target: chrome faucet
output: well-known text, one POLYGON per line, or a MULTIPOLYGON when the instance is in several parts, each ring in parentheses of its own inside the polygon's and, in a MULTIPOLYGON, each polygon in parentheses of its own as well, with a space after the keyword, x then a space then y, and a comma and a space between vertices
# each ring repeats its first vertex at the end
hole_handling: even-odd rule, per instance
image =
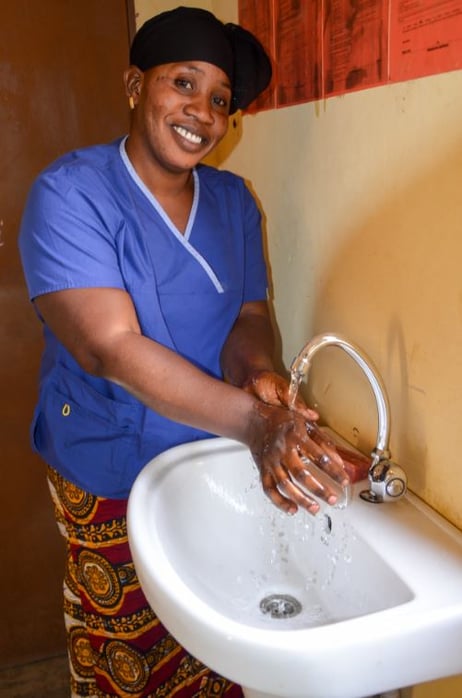
POLYGON ((314 336, 302 349, 291 364, 291 394, 294 398, 302 380, 307 375, 314 355, 322 348, 328 346, 336 346, 342 349, 355 360, 365 374, 372 388, 376 400, 378 415, 378 430, 376 444, 371 453, 372 459, 368 474, 369 489, 360 493, 361 498, 374 503, 397 500, 405 494, 407 487, 407 478, 403 469, 390 460, 389 440, 390 434, 390 410, 388 396, 383 382, 371 359, 357 346, 340 335, 330 333, 314 336))

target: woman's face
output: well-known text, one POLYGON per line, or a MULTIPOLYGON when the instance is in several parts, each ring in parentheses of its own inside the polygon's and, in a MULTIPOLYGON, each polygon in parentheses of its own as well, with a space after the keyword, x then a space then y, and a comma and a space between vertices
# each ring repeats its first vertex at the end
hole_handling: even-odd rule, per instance
POLYGON ((217 145, 227 131, 231 94, 230 83, 225 73, 213 64, 200 61, 190 61, 183 63, 171 63, 158 66, 144 72, 132 67, 126 74, 127 92, 133 96, 135 105, 130 132, 130 138, 138 156, 147 157, 157 165, 172 172, 180 172, 191 169, 217 145))

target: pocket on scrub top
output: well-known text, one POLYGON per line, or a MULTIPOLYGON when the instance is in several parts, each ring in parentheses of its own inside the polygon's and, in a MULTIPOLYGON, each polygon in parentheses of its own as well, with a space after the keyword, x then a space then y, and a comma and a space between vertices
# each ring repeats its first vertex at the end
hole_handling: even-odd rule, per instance
POLYGON ((93 388, 66 371, 58 380, 50 382, 42 394, 40 406, 36 411, 32 431, 33 445, 48 464, 65 474, 73 475, 75 481, 78 472, 78 481, 85 487, 87 483, 95 483, 95 476, 104 480, 106 474, 112 476, 117 475, 122 478, 133 457, 136 448, 137 430, 137 406, 113 400, 99 393, 93 388))

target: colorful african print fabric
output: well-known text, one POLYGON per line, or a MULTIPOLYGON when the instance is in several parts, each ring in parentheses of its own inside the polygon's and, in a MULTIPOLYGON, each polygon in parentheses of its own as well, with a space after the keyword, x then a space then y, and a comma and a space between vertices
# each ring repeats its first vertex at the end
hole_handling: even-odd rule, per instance
POLYGON ((126 500, 114 500, 94 496, 73 485, 49 467, 48 478, 59 528, 67 543, 67 555, 64 585, 64 609, 71 677, 71 698, 103 698, 114 696, 125 698, 243 698, 241 688, 211 671, 185 651, 158 620, 141 591, 129 550, 126 526, 126 500))

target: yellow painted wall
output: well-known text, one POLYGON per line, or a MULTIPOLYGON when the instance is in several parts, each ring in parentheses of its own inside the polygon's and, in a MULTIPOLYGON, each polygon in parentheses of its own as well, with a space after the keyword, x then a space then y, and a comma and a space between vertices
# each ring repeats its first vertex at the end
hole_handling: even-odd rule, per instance
MULTIPOLYGON (((388 388, 393 422, 391 446, 393 456, 408 472, 411 490, 462 529, 462 483, 459 460, 462 449, 462 117, 462 70, 412 81, 363 91, 342 97, 237 118, 217 158, 221 165, 246 176, 256 190, 266 217, 266 231, 272 278, 272 296, 281 335, 286 366, 310 337, 326 330, 342 333, 365 349, 377 366, 388 388)), ((308 390, 325 420, 348 440, 367 452, 374 444, 376 425, 375 405, 369 387, 350 358, 336 349, 329 349, 315 360, 308 390)), ((462 693, 462 676, 413 688, 411 698, 451 698, 462 693)), ((208 8, 225 21, 237 20, 237 0, 194 1, 182 3, 208 8)), ((137 0, 137 9, 142 19, 181 3, 137 0)))
MULTIPOLYGON (((248 176, 257 191, 266 215, 275 305, 287 364, 312 334, 328 330, 341 332, 364 348, 376 363, 389 390, 393 420, 391 447, 396 460, 408 469, 411 488, 458 526, 462 528, 462 481, 459 477, 458 455, 462 447, 462 430, 458 427, 462 410, 462 193, 462 70, 416 81, 360 92, 321 103, 303 105, 245 117, 240 142, 224 165, 248 176)), ((328 349, 313 368, 312 392, 322 414, 338 432, 367 451, 374 443, 376 418, 372 396, 351 361, 336 349, 328 349)))

